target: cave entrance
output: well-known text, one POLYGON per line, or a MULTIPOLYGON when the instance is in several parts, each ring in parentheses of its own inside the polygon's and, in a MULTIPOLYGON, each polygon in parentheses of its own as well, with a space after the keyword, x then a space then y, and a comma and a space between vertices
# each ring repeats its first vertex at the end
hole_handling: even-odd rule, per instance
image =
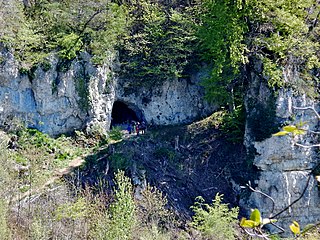
POLYGON ((129 122, 136 121, 142 122, 143 120, 142 112, 136 107, 126 103, 119 101, 115 101, 113 105, 111 117, 112 117, 111 126, 117 125, 126 124, 129 122))

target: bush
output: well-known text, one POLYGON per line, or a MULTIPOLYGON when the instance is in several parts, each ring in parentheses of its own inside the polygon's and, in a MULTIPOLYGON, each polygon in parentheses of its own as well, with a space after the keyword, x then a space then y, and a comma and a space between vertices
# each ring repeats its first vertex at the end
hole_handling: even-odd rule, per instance
POLYGON ((141 192, 141 198, 138 203, 138 209, 139 218, 142 224, 150 227, 151 232, 154 232, 155 230, 159 230, 158 227, 164 228, 168 228, 170 226, 165 226, 173 222, 173 216, 169 210, 170 209, 166 209, 168 202, 166 196, 164 196, 162 192, 155 187, 152 187, 148 184, 146 188, 141 192))
POLYGON ((114 154, 110 156, 110 160, 111 166, 114 170, 125 170, 129 168, 130 164, 129 160, 121 153, 114 153, 114 154))
POLYGON ((223 195, 217 194, 211 205, 206 203, 202 197, 197 197, 194 206, 191 207, 195 214, 193 217, 193 220, 191 224, 196 229, 201 232, 205 239, 226 240, 231 240, 235 239, 235 227, 237 223, 237 218, 239 210, 238 208, 233 208, 229 209, 227 204, 222 203, 223 195))
POLYGON ((121 133, 121 128, 119 127, 113 127, 111 131, 110 132, 110 138, 113 140, 117 141, 122 139, 123 135, 122 131, 121 133))
POLYGON ((116 188, 114 191, 115 196, 115 200, 107 211, 100 211, 95 222, 91 235, 93 239, 102 240, 106 239, 111 240, 120 240, 132 239, 133 231, 136 224, 135 205, 133 197, 132 185, 129 178, 125 176, 123 171, 118 171, 115 176, 115 180, 116 188))
POLYGON ((171 161, 175 160, 176 154, 173 150, 171 150, 165 147, 160 147, 158 148, 154 151, 154 157, 160 159, 167 159, 171 161))

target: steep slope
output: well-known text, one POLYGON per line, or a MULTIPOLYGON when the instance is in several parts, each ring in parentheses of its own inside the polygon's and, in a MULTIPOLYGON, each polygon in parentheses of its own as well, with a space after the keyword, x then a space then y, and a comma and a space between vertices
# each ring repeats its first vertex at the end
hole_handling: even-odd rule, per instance
POLYGON ((240 195, 239 183, 244 183, 251 178, 250 169, 245 160, 246 153, 243 145, 229 142, 216 127, 217 121, 213 117, 188 125, 163 127, 149 130, 143 135, 130 135, 126 134, 124 139, 101 149, 94 155, 87 157, 86 162, 76 173, 81 180, 83 185, 96 185, 104 179, 109 182, 113 172, 117 169, 124 169, 131 176, 137 188, 136 194, 139 198, 139 189, 149 183, 155 186, 168 196, 169 204, 182 216, 190 218, 191 212, 190 207, 194 202, 196 196, 203 196, 209 203, 218 192, 224 195, 224 200, 232 205, 237 207, 240 195))

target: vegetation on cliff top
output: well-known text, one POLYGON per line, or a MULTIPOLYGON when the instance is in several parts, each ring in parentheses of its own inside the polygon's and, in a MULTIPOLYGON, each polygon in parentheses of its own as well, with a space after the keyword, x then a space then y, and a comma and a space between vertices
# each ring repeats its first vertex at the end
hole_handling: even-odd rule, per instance
POLYGON ((153 85, 167 79, 174 79, 186 76, 197 69, 197 65, 202 61, 206 62, 212 70, 209 78, 203 80, 210 100, 235 107, 241 103, 243 85, 247 82, 248 70, 252 71, 251 65, 253 60, 260 60, 263 64, 263 73, 270 87, 277 88, 287 86, 306 91, 317 82, 317 71, 319 67, 319 26, 318 22, 320 7, 317 0, 264 1, 260 0, 234 1, 227 0, 179 1, 155 1, 151 0, 117 1, 104 0, 94 1, 30 1, 1 1, 0 41, 12 49, 24 68, 29 69, 35 64, 42 62, 49 53, 57 52, 61 58, 72 60, 79 52, 86 51, 92 54, 94 62, 102 64, 110 51, 119 50, 122 66, 120 74, 128 79, 134 79, 132 84, 136 86, 148 84, 153 85), (289 70, 293 70, 298 74, 295 82, 289 82, 288 78, 289 70))

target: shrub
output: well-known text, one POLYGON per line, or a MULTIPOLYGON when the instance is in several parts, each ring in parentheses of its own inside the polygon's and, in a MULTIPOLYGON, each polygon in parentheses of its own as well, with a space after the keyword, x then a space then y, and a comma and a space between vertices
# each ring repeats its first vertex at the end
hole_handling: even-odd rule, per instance
POLYGON ((154 154, 155 158, 162 159, 167 159, 171 161, 175 160, 176 154, 173 150, 171 150, 165 147, 160 147, 154 151, 154 154))
POLYGON ((115 183, 116 187, 114 190, 115 200, 107 211, 100 210, 98 214, 96 214, 96 221, 92 224, 94 225, 91 232, 92 239, 102 240, 106 239, 111 240, 120 240, 132 239, 133 231, 136 224, 135 205, 133 197, 132 185, 129 178, 125 176, 123 171, 118 171, 115 177, 115 183))
POLYGON ((115 170, 126 170, 130 165, 130 163, 128 159, 121 153, 114 153, 110 158, 111 163, 111 167, 115 170))
POLYGON ((110 132, 110 138, 113 140, 117 141, 122 139, 123 135, 122 131, 121 133, 121 128, 119 127, 113 127, 111 131, 110 132))
POLYGON ((191 207, 195 214, 193 217, 193 220, 191 224, 196 229, 207 239, 224 240, 231 240, 235 239, 235 227, 237 223, 237 219, 239 208, 233 208, 229 209, 227 204, 222 203, 223 195, 217 194, 211 204, 206 204, 202 197, 197 197, 194 206, 191 207))
POLYGON ((152 187, 148 184, 146 188, 141 192, 141 199, 138 203, 138 212, 140 221, 147 226, 149 226, 151 231, 158 230, 157 227, 166 227, 165 224, 172 223, 173 217, 170 211, 166 207, 168 202, 166 196, 164 196, 162 192, 155 187, 152 187))

